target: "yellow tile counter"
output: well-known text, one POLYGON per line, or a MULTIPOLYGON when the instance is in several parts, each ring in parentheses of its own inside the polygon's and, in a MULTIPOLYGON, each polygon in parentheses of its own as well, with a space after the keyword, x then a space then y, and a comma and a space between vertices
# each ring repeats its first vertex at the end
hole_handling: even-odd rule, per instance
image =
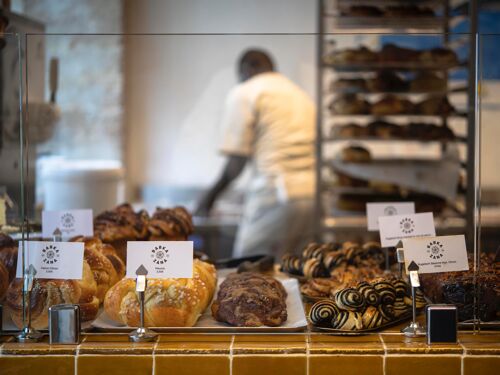
POLYGON ((498 373, 500 366, 500 332, 483 332, 475 335, 468 332, 460 332, 458 344, 427 345, 424 339, 408 339, 395 332, 388 331, 380 334, 344 337, 310 333, 285 335, 234 335, 172 334, 160 335, 154 343, 129 343, 127 335, 101 334, 86 334, 79 345, 49 345, 47 341, 30 344, 19 344, 10 336, 0 336, 0 375, 23 374, 81 374, 162 374, 245 375, 249 374, 266 375, 286 374, 291 375, 351 374, 362 375, 429 375, 433 374, 482 375, 498 373))

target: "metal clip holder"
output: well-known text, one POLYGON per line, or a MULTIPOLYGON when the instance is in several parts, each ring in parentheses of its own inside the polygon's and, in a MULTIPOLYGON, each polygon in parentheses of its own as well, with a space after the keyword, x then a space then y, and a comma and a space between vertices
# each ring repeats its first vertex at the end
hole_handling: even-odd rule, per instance
POLYGON ((426 335, 426 331, 424 327, 416 320, 416 290, 420 285, 419 277, 418 273, 419 267, 413 260, 408 267, 410 281, 412 293, 412 321, 409 326, 405 327, 400 331, 407 337, 418 337, 426 335))
POLYGON ((25 343, 28 342, 36 342, 40 340, 43 334, 31 327, 31 294, 33 286, 34 277, 36 274, 36 269, 31 263, 30 266, 25 270, 23 284, 23 290, 24 310, 23 312, 25 325, 20 334, 16 336, 17 341, 25 343))
POLYGON ((399 271, 399 275, 402 280, 404 277, 404 251, 403 246, 401 240, 396 246, 396 254, 398 265, 399 271))
POLYGON ((133 342, 145 342, 154 341, 157 336, 157 333, 145 327, 144 318, 145 291, 147 287, 147 277, 148 271, 142 264, 136 271, 136 291, 139 297, 140 311, 140 326, 129 334, 129 340, 133 342))

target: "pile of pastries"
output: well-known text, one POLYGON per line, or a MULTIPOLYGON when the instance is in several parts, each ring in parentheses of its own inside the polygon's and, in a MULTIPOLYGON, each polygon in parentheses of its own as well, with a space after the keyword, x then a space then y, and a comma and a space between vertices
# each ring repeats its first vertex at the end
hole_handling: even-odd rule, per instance
POLYGON ((338 65, 359 64, 363 65, 368 64, 388 64, 413 63, 434 68, 445 66, 453 66, 458 64, 458 56, 453 50, 446 48, 440 47, 424 50, 420 50, 398 46, 391 43, 387 43, 378 51, 374 51, 364 46, 357 48, 351 48, 335 51, 323 57, 323 62, 326 64, 338 65))
POLYGON ((104 242, 112 245, 124 261, 126 260, 126 247, 127 241, 145 241, 149 240, 154 241, 181 241, 186 240, 193 231, 192 217, 184 207, 179 206, 171 208, 162 208, 158 207, 151 217, 145 210, 135 212, 130 204, 124 203, 111 210, 105 211, 94 218, 94 234, 104 242))
POLYGON ((285 254, 282 259, 281 264, 281 271, 292 275, 303 276, 307 278, 329 277, 334 274, 339 270, 344 270, 350 266, 361 268, 379 268, 385 261, 385 257, 379 243, 375 242, 367 242, 362 245, 355 242, 344 242, 343 244, 335 243, 327 243, 323 244, 315 243, 311 243, 305 247, 300 257, 290 254, 285 254))
POLYGON ((416 4, 404 4, 400 5, 388 5, 384 7, 369 5, 353 5, 346 7, 340 8, 340 15, 350 17, 402 17, 431 17, 435 16, 433 9, 428 7, 415 5, 416 4))
MULTIPOLYGON (((344 331, 355 331, 372 330, 378 328, 407 317, 411 313, 412 303, 410 286, 405 280, 397 278, 385 278, 381 277, 368 281, 362 281, 354 285, 336 290, 330 298, 316 302, 309 311, 309 320, 315 326, 329 328, 344 331)), ((426 303, 423 294, 417 289, 415 300, 417 308, 423 308, 426 303)))
POLYGON ((408 99, 389 94, 384 96, 380 99, 373 102, 367 100, 356 94, 343 94, 333 100, 329 106, 331 113, 337 115, 366 115, 370 114, 376 116, 399 115, 437 115, 441 116, 448 115, 455 113, 455 109, 446 96, 430 96, 418 102, 413 102, 408 99))
POLYGON ((441 126, 431 123, 411 122, 406 125, 401 125, 381 120, 375 120, 364 126, 356 123, 350 123, 332 127, 331 136, 341 138, 352 138, 375 137, 381 139, 407 139, 429 141, 438 140, 442 141, 455 140, 455 133, 446 125, 441 126))
POLYGON ((384 70, 377 71, 374 76, 366 78, 339 78, 331 82, 330 88, 332 92, 355 93, 368 93, 391 92, 414 93, 437 92, 447 90, 447 81, 441 73, 430 71, 422 71, 417 73, 412 77, 408 79, 408 73, 404 76, 399 73, 392 70, 384 70))
MULTIPOLYGON (((71 241, 84 242, 83 274, 81 280, 39 279, 35 278, 30 302, 31 306, 32 326, 37 329, 44 329, 48 327, 48 307, 57 304, 79 304, 80 308, 82 321, 89 321, 96 318, 100 305, 104 302, 107 291, 125 275, 125 265, 112 246, 105 244, 99 239, 95 237, 76 237, 71 241)), ((0 280, 5 278, 3 269, 7 271, 7 283, 0 281, 0 301, 4 298, 4 304, 6 312, 14 323, 20 329, 23 325, 22 318, 23 314, 22 301, 22 280, 15 277, 18 250, 17 243, 11 238, 4 234, 0 234, 0 280)))

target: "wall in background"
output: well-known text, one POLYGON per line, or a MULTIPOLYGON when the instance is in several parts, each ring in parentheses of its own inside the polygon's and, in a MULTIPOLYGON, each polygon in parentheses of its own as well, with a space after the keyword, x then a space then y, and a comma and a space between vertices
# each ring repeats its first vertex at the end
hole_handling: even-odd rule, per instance
MULTIPOLYGON (((31 36, 32 39, 45 38, 47 67, 50 59, 56 56, 60 61, 59 89, 56 102, 61 107, 61 119, 51 140, 40 147, 40 151, 46 154, 59 155, 66 157, 92 159, 101 158, 121 160, 123 150, 122 107, 123 82, 122 61, 123 45, 121 36, 96 36, 67 35, 63 36, 31 36)), ((67 0, 63 1, 57 0, 18 0, 13 3, 13 10, 20 12, 45 24, 47 33, 122 33, 122 0, 67 0)), ((49 99, 48 84, 47 80, 45 100, 49 99)))
MULTIPOLYGON (((137 36, 127 37, 125 43, 125 98, 127 138, 127 160, 128 184, 133 192, 143 185, 188 186, 208 186, 216 177, 220 170, 223 159, 217 152, 221 137, 220 121, 224 100, 227 93, 236 82, 235 63, 240 53, 248 47, 263 47, 273 54, 280 70, 314 96, 315 80, 315 47, 316 39, 314 35, 207 35, 203 36, 163 36, 149 37, 137 36)), ((240 0, 214 0, 207 2, 196 0, 179 1, 171 0, 158 1, 148 0, 139 2, 131 0, 125 2, 125 31, 132 33, 314 33, 316 28, 316 2, 299 0, 248 1, 240 0)))

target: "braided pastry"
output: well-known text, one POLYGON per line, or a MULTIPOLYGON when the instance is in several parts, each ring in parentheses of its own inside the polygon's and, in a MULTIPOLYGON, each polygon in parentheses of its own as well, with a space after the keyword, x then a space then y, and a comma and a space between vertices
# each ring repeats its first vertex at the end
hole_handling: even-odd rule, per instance
POLYGON ((339 308, 351 311, 362 311, 366 304, 365 298, 363 296, 357 289, 353 288, 345 288, 335 293, 335 301, 339 308))
POLYGON ((394 304, 393 306, 395 318, 405 314, 410 311, 410 307, 407 305, 406 304, 403 299, 397 299, 394 304))
POLYGON ((309 243, 303 251, 302 254, 303 259, 307 260, 308 259, 316 258, 322 261, 324 257, 324 255, 332 250, 329 244, 328 244, 309 243))
POLYGON ((327 299, 316 302, 311 308, 309 314, 309 318, 311 322, 315 325, 322 326, 327 326, 331 325, 332 320, 334 320, 340 312, 337 306, 333 301, 327 299))
POLYGON ((380 296, 372 285, 367 282, 363 281, 363 282, 358 283, 357 288, 359 291, 363 296, 365 300, 367 305, 376 306, 380 305, 380 296))
POLYGON ((345 262, 345 256, 343 251, 341 250, 337 250, 335 251, 331 251, 324 255, 324 259, 323 262, 326 268, 331 271, 332 270, 338 267, 343 263, 345 262))

